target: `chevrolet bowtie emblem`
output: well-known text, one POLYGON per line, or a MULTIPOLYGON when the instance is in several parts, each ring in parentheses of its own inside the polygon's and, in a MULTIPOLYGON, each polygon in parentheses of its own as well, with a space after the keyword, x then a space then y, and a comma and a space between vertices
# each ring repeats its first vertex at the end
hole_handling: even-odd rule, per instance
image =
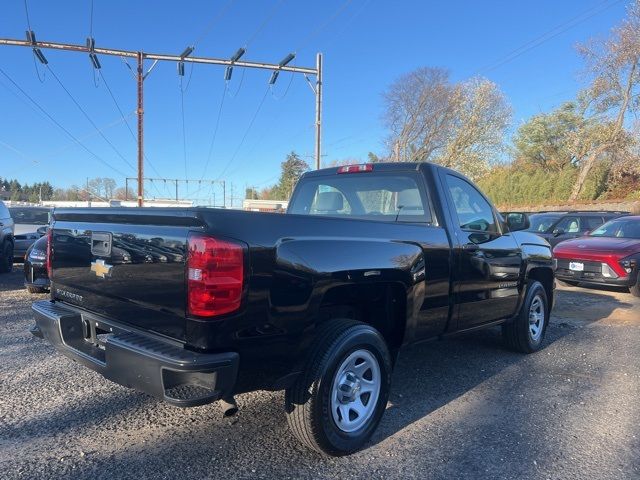
POLYGON ((91 272, 95 272, 96 276, 102 278, 109 277, 111 272, 112 266, 105 263, 104 260, 99 259, 91 263, 91 272))

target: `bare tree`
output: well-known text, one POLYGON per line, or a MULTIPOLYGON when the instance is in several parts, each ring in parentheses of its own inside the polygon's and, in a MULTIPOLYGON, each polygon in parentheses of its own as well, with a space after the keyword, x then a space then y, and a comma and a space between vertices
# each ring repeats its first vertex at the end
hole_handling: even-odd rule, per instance
POLYGON ((586 62, 588 72, 592 78, 590 86, 582 95, 585 109, 600 120, 601 126, 596 130, 585 131, 579 142, 586 153, 580 164, 580 172, 570 198, 574 200, 580 195, 590 171, 603 158, 615 159, 624 158, 628 150, 636 139, 624 128, 628 114, 637 112, 640 107, 640 29, 640 0, 635 0, 628 10, 628 17, 617 27, 613 31, 610 37, 604 40, 593 40, 577 48, 586 62))
POLYGON ((437 68, 422 68, 401 77, 388 88, 384 95, 386 107, 385 122, 390 131, 388 142, 391 161, 432 161, 457 168, 473 177, 478 177, 483 173, 502 148, 504 135, 510 116, 510 110, 504 97, 496 85, 485 79, 479 78, 456 84, 450 83, 448 71, 437 68))

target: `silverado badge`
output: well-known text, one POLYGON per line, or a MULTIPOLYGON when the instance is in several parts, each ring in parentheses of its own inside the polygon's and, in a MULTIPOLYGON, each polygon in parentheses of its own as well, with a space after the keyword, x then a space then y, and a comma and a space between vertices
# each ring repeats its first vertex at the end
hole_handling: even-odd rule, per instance
POLYGON ((91 271, 95 272, 96 276, 101 278, 105 278, 110 276, 111 268, 112 270, 112 265, 106 264, 104 260, 100 259, 91 263, 91 271))

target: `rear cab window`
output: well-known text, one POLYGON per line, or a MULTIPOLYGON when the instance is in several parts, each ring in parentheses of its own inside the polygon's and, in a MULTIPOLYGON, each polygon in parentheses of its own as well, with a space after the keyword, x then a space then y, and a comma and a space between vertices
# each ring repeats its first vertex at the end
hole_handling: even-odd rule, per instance
POLYGON ((418 172, 372 172, 337 174, 303 178, 297 188, 288 210, 289 214, 314 215, 404 223, 432 223, 432 214, 422 180, 418 172))

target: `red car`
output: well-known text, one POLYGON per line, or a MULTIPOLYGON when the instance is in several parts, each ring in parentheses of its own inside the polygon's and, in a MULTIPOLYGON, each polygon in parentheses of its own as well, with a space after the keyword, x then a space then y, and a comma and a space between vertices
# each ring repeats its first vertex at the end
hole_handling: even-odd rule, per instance
POLYGON ((640 286, 638 273, 640 260, 640 216, 627 216, 612 220, 595 229, 586 236, 561 242, 553 250, 557 262, 556 279, 571 285, 582 283, 619 286, 627 287, 634 296, 640 296, 640 286))

